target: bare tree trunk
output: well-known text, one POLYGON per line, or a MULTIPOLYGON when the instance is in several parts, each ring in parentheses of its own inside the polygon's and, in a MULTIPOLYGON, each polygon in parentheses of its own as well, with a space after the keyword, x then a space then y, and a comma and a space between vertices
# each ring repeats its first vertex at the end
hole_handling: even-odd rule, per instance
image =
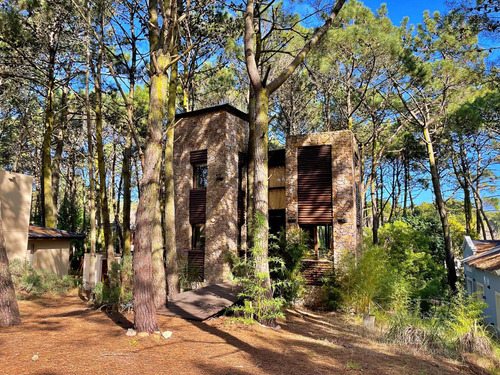
POLYGON ((55 79, 55 62, 56 52, 54 48, 49 48, 48 82, 46 98, 45 123, 45 129, 42 153, 42 184, 43 210, 43 221, 45 226, 55 228, 56 224, 55 208, 53 199, 52 178, 52 167, 51 144, 54 127, 54 101, 55 79))
MULTIPOLYGON (((114 259, 114 249, 112 241, 112 237, 110 223, 110 218, 106 180, 106 171, 104 155, 103 138, 103 127, 102 104, 101 74, 102 56, 101 46, 99 47, 98 61, 96 67, 94 76, 95 98, 95 118, 96 130, 95 128, 98 167, 99 181, 99 188, 101 215, 104 235, 104 245, 106 250, 107 256, 108 276, 114 259)), ((110 285, 114 285, 117 282, 108 278, 110 285)))
POLYGON ((56 140, 56 147, 55 154, 53 159, 52 168, 52 175, 53 197, 54 207, 56 210, 55 219, 56 217, 56 227, 57 225, 58 214, 59 208, 59 199, 58 201, 59 193, 60 171, 60 166, 61 162, 67 123, 68 121, 68 102, 67 98, 68 92, 68 86, 66 82, 62 88, 61 103, 61 109, 59 129, 59 134, 56 140))
POLYGON ((174 179, 174 172, 173 168, 174 160, 173 150, 174 142, 174 127, 176 104, 177 78, 178 62, 171 66, 169 89, 167 123, 167 129, 165 145, 165 159, 164 163, 165 175, 165 202, 164 225, 164 240, 166 252, 166 273, 168 296, 172 297, 180 292, 178 262, 175 235, 176 237, 175 224, 175 202, 174 179))
POLYGON ((425 126, 423 130, 424 136, 427 146, 427 150, 434 193, 439 214, 442 226, 445 250, 447 271, 448 277, 448 282, 452 291, 456 291, 456 285, 457 279, 452 244, 451 233, 444 201, 442 196, 440 178, 435 158, 432 140, 427 126, 425 126))
POLYGON ((9 268, 9 263, 7 255, 5 240, 3 232, 2 213, 2 203, 0 199, 0 325, 7 326, 12 326, 21 324, 20 314, 13 284, 9 268))
MULTIPOLYGON (((93 143, 93 131, 91 115, 90 92, 90 61, 91 57, 90 52, 90 39, 87 34, 86 47, 86 59, 85 92, 85 107, 87 130, 87 155, 88 173, 89 187, 88 191, 89 207, 90 233, 89 239, 90 245, 89 283, 89 290, 93 290, 95 286, 95 273, 96 251, 96 210, 95 199, 94 166, 93 143)), ((90 10, 87 2, 86 7, 89 16, 90 10)))

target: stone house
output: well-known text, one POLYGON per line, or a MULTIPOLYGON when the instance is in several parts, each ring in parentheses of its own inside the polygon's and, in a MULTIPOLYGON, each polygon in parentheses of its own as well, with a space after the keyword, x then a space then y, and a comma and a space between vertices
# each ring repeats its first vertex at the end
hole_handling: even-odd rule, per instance
MULTIPOLYGON (((229 105, 222 105, 177 115, 176 120, 174 150, 174 176, 176 203, 176 242, 179 253, 187 262, 191 275, 207 284, 225 281, 231 276, 226 254, 244 254, 246 239, 246 199, 247 195, 246 158, 248 147, 248 115, 229 105)), ((270 231, 275 233, 284 227, 287 231, 300 228, 309 234, 312 259, 304 262, 306 279, 312 284, 317 283, 319 275, 335 261, 343 251, 356 251, 361 242, 362 221, 359 188, 361 181, 358 149, 351 131, 338 131, 289 137, 283 150, 269 151, 269 219, 270 231)))

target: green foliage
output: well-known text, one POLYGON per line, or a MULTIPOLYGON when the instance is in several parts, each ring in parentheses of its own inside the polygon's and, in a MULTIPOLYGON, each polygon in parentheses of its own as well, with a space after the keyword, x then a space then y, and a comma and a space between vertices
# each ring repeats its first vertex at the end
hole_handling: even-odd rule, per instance
POLYGON ((118 308, 119 306, 123 306, 132 301, 132 290, 122 290, 120 274, 122 269, 121 264, 116 262, 112 262, 108 281, 104 283, 101 282, 97 283, 92 292, 93 297, 91 301, 94 307, 110 306, 113 308, 118 308), (115 280, 115 284, 110 284, 109 280, 115 280))
MULTIPOLYGON (((276 319, 285 317, 282 310, 286 302, 285 298, 278 296, 274 298, 275 292, 284 283, 276 280, 271 283, 271 291, 267 283, 269 275, 262 272, 256 271, 256 258, 262 255, 265 250, 258 245, 261 241, 255 236, 255 245, 249 250, 247 259, 242 259, 236 262, 233 267, 233 273, 236 279, 241 285, 243 289, 239 296, 244 299, 244 305, 233 308, 236 314, 243 314, 245 321, 255 321, 269 325, 273 325, 276 319)), ((274 266, 270 268, 270 273, 282 272, 285 262, 281 259, 277 257, 270 257, 268 262, 274 266)), ((260 215, 256 213, 251 229, 255 233, 259 233, 259 229, 266 225, 266 220, 260 215)))
POLYGON ((81 279, 68 276, 61 278, 59 276, 48 271, 35 269, 28 263, 20 259, 16 258, 11 261, 10 262, 9 266, 14 284, 17 291, 24 292, 30 295, 36 296, 46 294, 64 294, 73 289, 81 285, 81 279))
POLYGON ((389 259, 386 249, 380 246, 367 246, 362 254, 358 258, 353 254, 345 254, 338 267, 336 274, 329 275, 330 280, 325 285, 326 293, 329 300, 327 304, 331 307, 339 306, 347 310, 353 309, 358 313, 370 313, 374 302, 382 303, 388 299, 393 287, 395 274, 390 266, 389 259), (340 300, 334 300, 335 296, 340 300))
POLYGON ((422 315, 417 304, 408 303, 398 310, 387 316, 388 326, 386 333, 387 339, 394 343, 402 344, 437 353, 452 356, 459 356, 465 353, 474 353, 488 356, 492 354, 492 343, 489 333, 483 325, 482 312, 485 304, 479 301, 476 296, 470 296, 461 288, 455 295, 451 296, 448 302, 437 307, 430 313, 422 315))
POLYGON ((307 245, 308 241, 306 233, 300 230, 290 230, 287 232, 281 230, 276 241, 272 242, 269 250, 271 255, 271 264, 274 270, 271 274, 271 278, 275 283, 275 296, 282 297, 288 302, 292 302, 301 297, 305 289, 305 279, 301 273, 301 260, 305 257, 309 250, 307 245), (273 262, 273 259, 277 259, 279 262, 273 262))

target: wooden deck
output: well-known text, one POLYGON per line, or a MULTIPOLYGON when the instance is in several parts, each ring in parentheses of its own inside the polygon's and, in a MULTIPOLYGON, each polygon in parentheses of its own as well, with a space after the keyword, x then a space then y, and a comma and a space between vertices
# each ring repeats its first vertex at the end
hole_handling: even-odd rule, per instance
POLYGON ((238 293, 242 290, 237 286, 230 283, 221 283, 204 287, 199 289, 183 292, 168 301, 168 308, 159 310, 156 312, 161 315, 180 317, 185 319, 203 321, 215 315, 233 304, 239 300, 238 293))

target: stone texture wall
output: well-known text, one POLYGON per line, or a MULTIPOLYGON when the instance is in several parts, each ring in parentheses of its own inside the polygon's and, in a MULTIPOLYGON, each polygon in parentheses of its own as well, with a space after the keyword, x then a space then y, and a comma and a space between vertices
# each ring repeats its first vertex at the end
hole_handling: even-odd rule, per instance
POLYGON ((192 228, 189 222, 189 194, 193 186, 193 169, 190 163, 190 152, 207 149, 207 195, 205 239, 205 282, 209 284, 223 281, 227 279, 230 273, 228 265, 225 259, 227 252, 237 253, 238 226, 237 219, 238 171, 238 152, 246 152, 248 141, 248 125, 246 121, 223 110, 216 111, 181 118, 175 129, 174 156, 175 163, 174 170, 176 205, 176 243, 179 254, 185 256, 191 247, 192 228))
POLYGON ((287 230, 299 228, 298 218, 297 148, 302 146, 331 145, 332 155, 332 185, 334 256, 336 262, 343 251, 355 251, 361 243, 361 233, 356 224, 356 214, 355 181, 361 186, 359 168, 354 167, 354 154, 358 150, 352 131, 344 131, 316 133, 289 137, 286 146, 286 174, 287 230))

